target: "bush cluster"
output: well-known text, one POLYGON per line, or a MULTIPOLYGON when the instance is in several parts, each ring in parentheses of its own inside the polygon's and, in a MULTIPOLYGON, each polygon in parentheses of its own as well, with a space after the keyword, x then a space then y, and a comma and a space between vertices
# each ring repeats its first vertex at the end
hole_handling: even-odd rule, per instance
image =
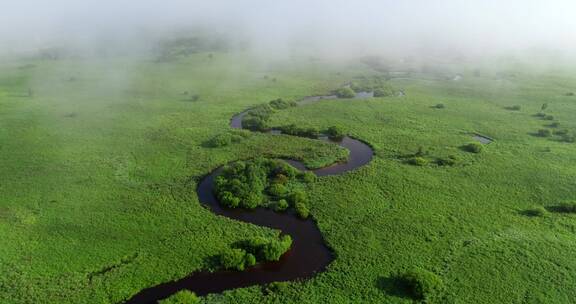
POLYGON ((327 134, 330 139, 335 140, 342 140, 345 135, 343 129, 338 126, 332 126, 328 128, 325 133, 327 134))
POLYGON ((237 243, 236 246, 245 251, 247 255, 251 255, 255 257, 257 262, 264 261, 278 261, 283 254, 291 248, 292 242, 292 238, 288 235, 284 235, 278 239, 269 239, 261 237, 257 237, 245 240, 237 243))
POLYGON ((282 212, 288 209, 289 208, 289 204, 288 204, 287 200, 284 199, 280 199, 280 200, 276 202, 274 206, 274 210, 278 212, 282 212))
POLYGON ((380 87, 382 88, 377 88, 373 90, 374 97, 385 97, 394 96, 395 92, 394 91, 391 87, 380 87))
POLYGON ((250 137, 250 132, 243 130, 230 130, 230 131, 216 135, 204 143, 204 146, 214 148, 227 146, 233 143, 238 143, 246 138, 250 137))
POLYGON ((196 295, 195 293, 188 290, 182 290, 163 300, 158 301, 159 304, 196 304, 200 302, 200 300, 196 295))
POLYGON ((339 98, 353 98, 357 95, 356 94, 352 88, 348 87, 343 87, 334 91, 334 94, 339 98))
POLYGON ((250 110, 248 112, 242 119, 242 127, 254 131, 262 131, 267 129, 267 124, 274 110, 269 104, 264 104, 257 106, 250 110))
POLYGON ((409 158, 407 161, 407 163, 415 166, 425 166, 428 164, 428 160, 422 157, 418 156, 416 156, 409 158))
POLYGON ((438 109, 444 109, 445 107, 446 106, 442 103, 438 103, 440 104, 435 104, 437 105, 433 106, 433 108, 438 109))
POLYGON ((452 155, 449 156, 444 158, 437 158, 436 160, 436 164, 440 166, 453 166, 457 164, 458 163, 458 159, 456 156, 452 155))
POLYGON ((572 143, 576 142, 576 137, 573 133, 566 129, 562 129, 560 130, 556 130, 552 133, 557 136, 558 136, 560 141, 563 142, 572 143))
POLYGON ((438 296, 444 289, 444 284, 440 277, 433 273, 432 272, 417 268, 402 274, 398 278, 401 284, 406 287, 407 290, 414 299, 428 301, 438 296))
POLYGON ((509 106, 505 108, 508 110, 515 111, 519 111, 521 110, 521 106, 519 105, 512 105, 514 106, 509 106))
POLYGON ((260 158, 248 161, 239 161, 225 166, 220 174, 216 177, 214 191, 220 203, 226 207, 252 209, 261 206, 268 202, 268 206, 277 211, 285 211, 292 206, 300 217, 307 218, 309 214, 307 193, 302 190, 304 183, 309 183, 315 181, 315 175, 310 172, 300 172, 286 162, 279 160, 273 160, 260 158))
POLYGON ((262 104, 255 107, 248 111, 248 113, 243 117, 242 122, 242 127, 254 131, 263 131, 269 129, 267 124, 271 116, 275 110, 280 110, 288 108, 297 106, 297 103, 294 101, 286 101, 280 98, 271 101, 266 104, 262 104))
POLYGON ((549 129, 539 129, 536 134, 537 136, 542 137, 549 137, 553 134, 552 133, 549 129))
POLYGON ((307 207, 308 202, 308 198, 305 192, 303 191, 293 191, 288 197, 288 201, 295 209, 297 214, 300 218, 304 219, 308 218, 310 212, 308 206, 307 207))
POLYGON ((350 87, 353 91, 358 92, 373 92, 375 97, 385 97, 392 96, 396 93, 394 89, 388 82, 387 76, 381 75, 383 76, 363 77, 359 78, 355 80, 350 83, 350 87))
POLYGON ((473 153, 478 153, 482 152, 483 148, 484 148, 480 143, 472 142, 462 147, 465 151, 473 153))
POLYGON ((247 267, 254 266, 256 263, 256 259, 254 255, 245 251, 244 249, 238 248, 229 248, 222 252, 219 256, 219 262, 222 267, 226 269, 242 271, 247 267))
POLYGON ((289 235, 285 235, 279 238, 271 239, 260 237, 252 238, 238 242, 231 248, 225 249, 218 257, 219 265, 225 269, 242 271, 248 267, 254 266, 257 262, 274 261, 278 261, 283 254, 289 250, 292 244, 292 240, 289 235))
POLYGON ((320 135, 320 131, 316 128, 313 127, 305 128, 300 127, 295 124, 291 124, 289 125, 283 126, 279 128, 284 134, 295 136, 304 137, 315 139, 319 137, 320 135))
POLYGON ((297 103, 294 101, 286 101, 280 98, 270 101, 269 103, 271 107, 277 110, 286 109, 288 108, 297 106, 297 103))
POLYGON ((545 215, 546 215, 547 212, 545 208, 541 206, 538 206, 531 208, 524 211, 523 213, 528 216, 535 217, 541 217, 545 215))
POLYGON ((568 202, 564 202, 554 207, 553 210, 557 212, 564 213, 576 213, 576 201, 572 201, 568 202))

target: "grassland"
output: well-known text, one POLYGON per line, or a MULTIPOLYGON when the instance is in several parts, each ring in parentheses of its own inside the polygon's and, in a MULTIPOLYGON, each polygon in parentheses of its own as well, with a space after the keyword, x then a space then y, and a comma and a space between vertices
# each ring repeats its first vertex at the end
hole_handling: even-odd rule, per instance
MULTIPOLYGON (((210 60, 205 53, 163 63, 129 58, 10 61, 1 65, 0 82, 0 303, 119 303, 144 288, 182 277, 193 271, 214 267, 209 258, 250 235, 273 236, 274 231, 215 216, 200 205, 194 191, 199 178, 222 164, 259 155, 301 158, 314 166, 331 162, 346 153, 334 146, 307 139, 254 133, 243 141, 219 148, 206 147, 203 143, 228 130, 229 117, 245 108, 280 97, 290 99, 324 93, 355 77, 377 73, 366 64, 324 65, 320 62, 279 63, 263 66, 245 54, 217 54, 210 60), (201 97, 195 101, 187 99, 191 92, 201 97)), ((337 257, 327 271, 307 282, 293 282, 273 292, 257 286, 202 298, 205 303, 408 303, 412 300, 395 287, 395 275, 416 266, 433 272, 443 279, 446 288, 439 303, 571 303, 576 296, 576 238, 576 217, 549 212, 541 217, 527 217, 522 211, 574 199, 576 144, 531 135, 549 122, 533 116, 548 102, 547 112, 566 129, 576 131, 576 99, 565 94, 576 89, 576 76, 568 67, 539 69, 508 63, 499 70, 462 64, 434 66, 434 70, 390 80, 391 86, 403 88, 408 96, 350 100, 332 100, 284 110, 271 117, 271 125, 295 124, 325 128, 336 125, 373 146, 377 155, 369 165, 348 174, 320 179, 310 186, 310 210, 337 257), (455 155, 459 161, 453 166, 410 166, 402 159, 422 147, 430 159, 455 155), (472 141, 471 133, 480 133, 496 140, 478 154, 466 153, 460 147, 472 141), (437 75, 462 74, 460 81, 437 75), (519 112, 505 109, 520 104, 519 112), (440 102, 446 106, 441 109, 432 107, 440 102)))

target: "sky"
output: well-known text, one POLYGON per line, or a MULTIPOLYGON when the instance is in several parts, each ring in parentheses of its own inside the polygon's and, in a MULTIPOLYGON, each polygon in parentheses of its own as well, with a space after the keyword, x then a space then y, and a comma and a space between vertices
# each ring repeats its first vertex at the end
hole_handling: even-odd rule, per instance
POLYGON ((161 36, 178 29, 200 28, 245 39, 254 50, 273 53, 280 52, 298 45, 316 49, 320 52, 356 52, 360 50, 400 52, 417 49, 453 50, 462 52, 477 53, 537 48, 571 51, 576 49, 576 1, 572 0, 334 0, 187 0, 0 0, 0 50, 12 50, 36 48, 60 43, 81 44, 87 45, 112 39, 135 42, 145 36, 161 36))

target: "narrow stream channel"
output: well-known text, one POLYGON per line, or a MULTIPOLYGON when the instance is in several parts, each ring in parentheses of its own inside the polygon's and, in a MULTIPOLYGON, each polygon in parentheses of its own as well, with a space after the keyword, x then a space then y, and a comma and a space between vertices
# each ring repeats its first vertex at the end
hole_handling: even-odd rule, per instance
MULTIPOLYGON (((257 265, 241 272, 237 271, 222 270, 214 272, 201 271, 193 273, 183 279, 165 283, 143 290, 126 302, 131 304, 142 303, 154 303, 184 289, 188 289, 200 296, 232 289, 281 281, 289 281, 297 279, 307 279, 313 277, 316 273, 324 271, 334 258, 332 253, 325 243, 323 237, 314 220, 310 219, 305 220, 299 219, 293 212, 279 213, 261 207, 254 210, 232 209, 221 207, 214 194, 213 187, 215 178, 222 171, 221 166, 203 178, 199 184, 197 190, 199 201, 216 214, 240 221, 279 230, 291 236, 293 241, 291 249, 276 262, 268 262, 257 265)), ((338 175, 360 167, 370 162, 373 156, 373 150, 366 144, 358 140, 346 136, 339 142, 322 139, 340 145, 350 151, 349 158, 346 162, 337 163, 324 168, 312 170, 317 176, 338 175)), ((333 95, 306 97, 300 101, 299 106, 322 100, 335 99, 333 95)), ((230 123, 231 128, 242 128, 242 119, 249 110, 233 116, 230 123)), ((285 160, 298 169, 305 170, 304 164, 294 160, 285 160)), ((359 99, 373 97, 371 92, 362 92, 357 94, 355 98, 359 99)))

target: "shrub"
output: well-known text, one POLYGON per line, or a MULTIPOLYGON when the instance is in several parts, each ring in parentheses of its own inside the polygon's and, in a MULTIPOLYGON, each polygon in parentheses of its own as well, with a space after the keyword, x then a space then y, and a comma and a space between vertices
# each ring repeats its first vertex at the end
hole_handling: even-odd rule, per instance
POLYGON ((237 248, 230 248, 225 250, 221 255, 220 253, 219 259, 220 265, 226 269, 234 269, 240 271, 244 271, 246 264, 246 259, 247 254, 245 250, 237 248))
POLYGON ((463 149, 468 152, 475 153, 481 153, 484 147, 479 143, 473 142, 463 146, 463 149))
POLYGON ((438 158, 436 161, 436 163, 440 166, 452 166, 457 164, 458 160, 456 156, 452 155, 451 155, 446 158, 438 158))
POLYGON ((240 203, 241 207, 245 208, 246 209, 253 209, 257 207, 262 203, 263 199, 263 198, 262 194, 257 191, 248 194, 240 203))
POLYGON ((414 155, 415 156, 421 157, 427 155, 428 153, 424 147, 423 146, 419 146, 418 149, 414 155))
POLYGON ((393 90, 388 88, 377 88, 373 90, 374 97, 384 97, 393 96, 394 94, 393 90))
POLYGON ((250 131, 241 129, 233 129, 229 131, 233 137, 236 136, 234 137, 248 138, 252 135, 250 131))
POLYGON ((278 261, 283 254, 290 248, 292 244, 292 238, 288 235, 284 235, 279 241, 275 240, 271 241, 261 248, 261 252, 262 258, 266 261, 278 261))
POLYGON ((278 261, 283 254, 290 248, 292 244, 292 240, 289 235, 285 235, 278 239, 268 239, 260 237, 252 238, 244 241, 239 244, 242 248, 241 250, 248 252, 248 255, 254 256, 257 260, 264 261, 278 261))
POLYGON ((568 143, 572 143, 576 142, 576 136, 574 135, 569 134, 565 134, 561 136, 561 141, 564 142, 568 143))
POLYGON ((265 120, 269 118, 272 114, 274 111, 272 107, 268 104, 262 104, 253 108, 249 111, 247 115, 259 117, 265 120))
POLYGON ((297 125, 293 124, 288 125, 282 126, 279 128, 282 132, 283 133, 288 135, 292 135, 296 136, 300 131, 300 130, 297 125))
POLYGON ((289 287, 290 286, 288 282, 273 282, 269 284, 264 288, 264 293, 266 294, 279 293, 283 293, 287 291, 289 287))
POLYGON ((159 304, 196 304, 200 302, 200 300, 196 295, 196 294, 188 290, 182 290, 163 300, 158 301, 159 304))
POLYGON ((227 191, 222 191, 219 197, 219 199, 220 203, 225 206, 231 208, 237 208, 240 204, 240 198, 234 196, 231 192, 227 191))
POLYGON ((550 115, 547 115, 542 118, 545 120, 551 121, 554 120, 554 116, 550 115))
POLYGON ((540 217, 544 216, 547 212, 545 208, 541 206, 537 206, 532 208, 531 208, 524 211, 523 213, 528 216, 535 217, 540 217))
POLYGON ((310 127, 302 131, 301 135, 300 136, 306 137, 314 139, 319 137, 320 133, 318 129, 314 127, 310 127))
POLYGON ((543 103, 541 107, 541 111, 545 111, 548 107, 548 103, 543 103))
POLYGON ((570 92, 566 93, 566 96, 573 96, 576 94, 573 92, 570 92))
POLYGON ((440 104, 436 104, 435 106, 432 106, 437 109, 444 109, 445 107, 445 105, 441 103, 438 103, 440 104))
POLYGON ((183 101, 191 102, 195 102, 199 100, 200 99, 200 95, 196 94, 189 94, 191 95, 185 94, 188 95, 183 101))
POLYGON ((517 111, 521 110, 521 106, 519 105, 512 105, 514 106, 510 106, 506 107, 507 110, 516 111, 517 111))
POLYGON ((558 135, 561 136, 569 134, 569 131, 567 129, 563 129, 561 130, 557 130, 553 132, 554 135, 558 135))
POLYGON ((394 89, 387 82, 389 79, 389 75, 382 75, 378 76, 367 77, 363 76, 350 83, 350 87, 353 91, 358 92, 373 92, 375 97, 381 97, 390 96, 394 95, 394 89))
POLYGON ((425 300, 427 301, 436 297, 444 290, 444 286, 443 282, 440 277, 433 273, 422 269, 415 269, 400 275, 399 278, 400 282, 405 286, 412 297, 418 300, 425 300))
POLYGON ((330 139, 335 140, 342 140, 344 136, 345 136, 343 131, 340 127, 336 126, 330 126, 326 131, 326 133, 330 139))
POLYGON ((417 157, 413 157, 408 160, 407 163, 412 165, 419 166, 425 166, 428 164, 428 160, 422 157, 415 156, 417 157))
POLYGON ((559 122, 554 122, 548 125, 546 126, 552 128, 557 128, 561 125, 560 124, 559 122))
POLYGON ((251 136, 250 132, 246 130, 231 130, 228 132, 222 133, 214 136, 210 139, 205 142, 204 145, 206 147, 216 148, 217 147, 223 147, 231 144, 232 143, 237 143, 251 136))
POLYGON ((553 134, 552 133, 549 129, 539 129, 536 134, 537 136, 542 137, 549 137, 553 134))
POLYGON ((295 206, 296 204, 300 202, 303 203, 307 203, 308 199, 307 198, 306 193, 300 190, 297 190, 293 192, 288 196, 288 201, 289 201, 291 205, 295 206))
POLYGON ((540 112, 534 115, 535 116, 543 119, 544 118, 546 117, 546 114, 542 112, 540 112))
POLYGON ((348 87, 338 88, 334 93, 339 98, 353 98, 357 95, 356 94, 353 89, 352 89, 348 87))
POLYGON ((222 133, 215 136, 210 139, 206 142, 206 146, 214 148, 219 147, 223 147, 228 145, 232 142, 232 138, 230 134, 226 133, 222 133))
POLYGON ((295 203, 295 208, 298 216, 303 219, 307 219, 309 216, 310 212, 308 206, 303 202, 299 202, 295 203))
POLYGON ((266 129, 266 121, 264 120, 260 117, 248 115, 243 118, 242 123, 242 127, 253 131, 261 131, 266 129))
POLYGON ((268 170, 273 176, 284 175, 289 178, 292 178, 296 176, 297 172, 297 170, 293 167, 286 163, 286 162, 278 160, 270 160, 272 161, 268 161, 267 166, 268 164, 268 170))
POLYGON ((276 197, 283 197, 287 192, 288 191, 286 187, 283 185, 279 183, 273 183, 268 189, 268 193, 273 196, 276 197))
POLYGON ((245 264, 248 268, 249 267, 256 265, 257 261, 256 257, 252 254, 251 253, 247 253, 245 257, 245 264))
POLYGON ((576 213, 576 201, 572 201, 568 202, 564 202, 554 207, 553 210, 557 212, 564 213, 576 213))
POLYGON ((289 208, 289 204, 288 203, 285 199, 282 199, 278 201, 275 206, 275 211, 280 212, 287 210, 289 208))
POLYGON ((268 104, 264 104, 257 106, 252 109, 243 117, 242 122, 242 127, 254 131, 261 131, 267 129, 267 122, 274 111, 272 107, 268 104))
POLYGON ((315 181, 316 180, 316 176, 314 173, 307 171, 306 172, 302 172, 299 174, 299 178, 304 182, 307 183, 311 183, 315 181))
POLYGON ((295 125, 295 124, 291 124, 289 125, 283 126, 279 128, 284 134, 302 137, 306 137, 315 139, 316 138, 320 135, 320 133, 318 129, 313 127, 307 128, 301 128, 295 125))
POLYGON ((289 181, 289 178, 285 175, 281 173, 280 173, 276 175, 272 182, 275 183, 279 184, 284 185, 289 181))
POLYGON ((293 101, 286 101, 280 98, 279 99, 273 100, 269 103, 272 108, 279 110, 297 106, 297 103, 293 101))

